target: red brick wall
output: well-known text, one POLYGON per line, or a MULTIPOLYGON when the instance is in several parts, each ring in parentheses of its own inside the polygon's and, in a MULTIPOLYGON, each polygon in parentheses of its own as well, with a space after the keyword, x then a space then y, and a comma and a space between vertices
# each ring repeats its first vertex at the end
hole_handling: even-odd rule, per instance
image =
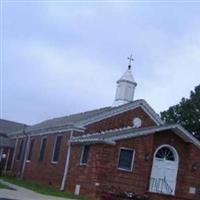
MULTIPOLYGON (((67 150, 67 144, 70 133, 69 132, 64 134, 63 133, 63 137, 61 147, 60 159, 58 164, 52 164, 51 162, 54 144, 55 139, 57 134, 51 134, 47 135, 47 143, 45 155, 45 158, 43 162, 39 162, 38 160, 40 145, 41 136, 34 136, 35 139, 33 149, 33 153, 31 162, 27 163, 26 162, 26 166, 24 176, 27 179, 33 180, 38 182, 47 184, 51 184, 58 188, 60 186, 63 174, 67 150), (41 171, 43 173, 37 173, 41 171)), ((143 122, 142 127, 155 126, 155 122, 140 108, 135 109, 131 110, 98 122, 91 124, 86 127, 86 133, 91 132, 89 133, 106 130, 128 126, 132 126, 132 121, 134 117, 140 117, 143 122)), ((21 161, 16 161, 16 158, 14 167, 15 175, 19 171, 22 165, 21 161)), ((18 142, 18 145, 17 149, 19 149, 21 138, 18 142)), ((75 134, 80 134, 79 132, 75 134)))
POLYGON ((112 191, 125 191, 134 192, 138 194, 150 194, 153 200, 161 200, 170 199, 174 200, 199 199, 199 197, 194 195, 189 194, 189 188, 190 186, 199 188, 200 184, 200 168, 195 172, 191 172, 191 167, 192 163, 197 162, 199 163, 200 155, 200 151, 193 146, 186 143, 172 132, 168 131, 157 134, 119 141, 115 146, 102 144, 92 145, 90 151, 88 165, 86 166, 80 166, 79 164, 81 152, 81 147, 77 145, 73 147, 69 173, 67 181, 67 185, 66 189, 74 193, 76 183, 81 185, 81 194, 88 196, 90 199, 94 199, 95 195, 99 195, 101 191, 111 190, 112 191), (151 193, 148 193, 149 180, 151 173, 152 164, 154 152, 159 146, 164 144, 168 144, 173 146, 177 151, 180 159, 175 197, 164 195, 159 195, 151 193), (129 172, 122 171, 117 169, 118 160, 120 147, 126 147, 135 149, 135 155, 133 171, 129 172), (145 160, 146 155, 150 154, 150 160, 145 160), (99 183, 99 186, 95 186, 95 183, 99 183))
POLYGON ((65 161, 67 150, 67 142, 70 135, 70 133, 64 133, 66 134, 62 134, 62 139, 60 151, 59 159, 58 163, 51 163, 52 159, 54 144, 57 135, 61 135, 59 134, 53 134, 47 135, 47 142, 44 159, 43 161, 38 161, 39 155, 41 139, 41 136, 37 136, 33 138, 35 138, 32 154, 32 158, 31 161, 26 163, 26 167, 24 177, 27 179, 33 180, 38 182, 55 186, 57 188, 59 188, 61 183, 64 169, 65 161))
POLYGON ((88 196, 92 199, 99 191, 106 191, 110 189, 118 190, 127 191, 127 190, 132 191, 134 190, 140 193, 144 192, 144 188, 146 189, 147 185, 143 185, 146 184, 149 177, 151 162, 145 161, 145 155, 151 151, 153 144, 153 135, 148 136, 146 140, 142 137, 135 138, 134 140, 126 140, 118 142, 116 146, 106 145, 100 144, 91 146, 88 163, 87 167, 79 165, 81 153, 81 146, 73 146, 72 156, 70 162, 70 168, 68 177, 67 182, 67 190, 74 192, 75 187, 76 183, 81 185, 81 194, 88 196), (133 173, 118 170, 117 167, 119 154, 119 150, 120 146, 136 149, 134 165, 133 169, 133 173), (101 186, 95 186, 95 183, 99 183, 101 186))
MULTIPOLYGON (((176 148, 180 157, 180 167, 178 172, 177 189, 176 194, 182 198, 175 198, 151 194, 154 196, 154 200, 161 200, 170 199, 177 200, 188 199, 195 199, 193 195, 189 195, 188 192, 190 186, 200 187, 199 186, 200 175, 199 170, 192 172, 191 168, 193 163, 200 163, 200 154, 198 149, 192 145, 185 144, 177 135, 168 132, 164 132, 160 134, 145 136, 127 140, 119 141, 115 146, 99 144, 91 146, 89 157, 89 162, 87 166, 80 166, 81 146, 73 146, 71 155, 69 172, 66 183, 66 189, 74 193, 76 183, 81 185, 81 193, 93 199, 98 197, 99 192, 103 190, 113 190, 113 188, 125 191, 133 191, 137 193, 143 193, 147 192, 151 171, 153 154, 156 148, 162 144, 170 144, 176 148), (126 172, 118 170, 117 166, 120 146, 134 148, 136 152, 135 157, 133 172, 126 172), (145 156, 150 153, 151 159, 145 162, 145 156), (95 184, 101 184, 98 186, 95 184)), ((44 162, 39 162, 38 160, 41 136, 35 136, 32 159, 30 163, 26 163, 24 178, 46 184, 51 184, 59 189, 62 179, 67 151, 67 144, 70 133, 65 133, 62 140, 60 158, 58 164, 51 164, 54 142, 57 134, 53 134, 47 135, 47 143, 44 162)), ((157 125, 141 108, 137 108, 86 126, 86 132, 95 132, 118 128, 129 126, 132 126, 132 121, 134 117, 140 117, 143 122, 142 127, 148 127, 157 125)), ((20 167, 20 161, 15 161, 14 169, 16 173, 20 167)), ((18 141, 18 146, 19 148, 20 141, 18 141)))
MULTIPOLYGON (((17 176, 19 176, 20 170, 21 172, 22 165, 22 161, 21 160, 17 160, 18 155, 20 146, 20 144, 22 140, 22 138, 18 139, 17 147, 16 151, 14 164, 13 169, 13 173, 17 176)), ((23 138, 24 141, 26 139, 24 138, 23 138)))
POLYGON ((112 129, 121 128, 129 126, 133 126, 132 122, 133 118, 138 117, 142 120, 142 127, 147 127, 156 126, 156 124, 149 116, 146 112, 144 112, 142 108, 139 107, 125 112, 117 115, 100 121, 86 126, 86 132, 94 133, 95 132, 99 132, 112 129))
POLYGON ((2 162, 1 165, 2 170, 7 170, 5 171, 10 170, 12 158, 13 152, 13 148, 7 147, 3 147, 3 154, 6 154, 6 158, 5 158, 0 162, 2 162), (7 166, 6 168, 6 164, 7 162, 7 166))
MULTIPOLYGON (((90 133, 99 132, 107 130, 125 127, 130 126, 134 125, 132 124, 133 118, 138 117, 142 120, 142 126, 140 127, 149 127, 156 126, 155 122, 148 115, 140 108, 136 108, 109 118, 108 118, 86 126, 86 133, 90 133)), ((88 196, 89 196, 93 198, 94 195, 89 193, 91 192, 86 189, 89 187, 94 189, 94 190, 98 189, 94 184, 98 177, 96 177, 96 172, 91 178, 90 169, 85 166, 81 166, 79 165, 81 152, 81 147, 78 147, 78 146, 73 148, 71 155, 73 155, 71 159, 70 160, 70 174, 74 174, 73 175, 69 177, 73 177, 70 181, 68 175, 67 183, 71 182, 70 183, 70 186, 68 183, 69 190, 73 192, 74 192, 75 186, 74 177, 78 177, 80 176, 76 176, 76 173, 81 174, 80 178, 76 184, 81 184, 82 186, 81 190, 88 196), (78 171, 76 168, 78 165, 78 171), (87 179, 84 178, 87 177, 87 179)), ((95 160, 92 164, 92 172, 93 172, 97 170, 100 175, 97 176, 102 176, 101 171, 102 170, 97 168, 98 164, 101 162, 100 158, 101 160, 100 152, 98 146, 100 145, 95 145, 97 146, 93 146, 93 150, 95 157, 90 158, 95 160), (97 149, 97 151, 94 150, 97 149)), ((108 170, 113 169, 109 166, 105 169, 108 170)), ((104 151, 105 156, 107 155, 106 151, 105 153, 104 151)), ((112 161, 112 154, 110 158, 112 161)))
POLYGON ((179 166, 177 178, 176 195, 179 197, 187 197, 188 199, 199 199, 197 197, 195 198, 194 195, 189 194, 189 187, 195 187, 200 190, 200 183, 199 185, 200 175, 200 167, 196 172, 192 172, 191 168, 193 163, 198 162, 200 165, 200 150, 199 150, 192 144, 190 144, 183 142, 183 140, 174 134, 167 132, 163 132, 165 133, 155 135, 155 145, 154 147, 155 149, 162 144, 168 144, 172 146, 177 150, 179 157, 179 166))
POLYGON ((100 155, 101 151, 101 145, 95 145, 97 146, 92 146, 92 154, 89 154, 89 161, 88 165, 80 165, 80 159, 81 155, 82 147, 78 146, 73 146, 71 154, 69 169, 68 175, 67 177, 66 186, 67 190, 72 192, 72 194, 75 190, 75 185, 80 183, 81 187, 81 191, 83 191, 83 194, 90 197, 92 200, 95 196, 95 191, 96 189, 94 183, 97 179, 97 166, 99 162, 98 159, 100 155))

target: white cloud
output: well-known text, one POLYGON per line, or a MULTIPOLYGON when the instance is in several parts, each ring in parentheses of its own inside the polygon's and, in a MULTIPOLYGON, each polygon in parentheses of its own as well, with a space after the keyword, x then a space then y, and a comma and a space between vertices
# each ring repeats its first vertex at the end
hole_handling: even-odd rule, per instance
POLYGON ((153 106, 157 111, 161 111, 168 108, 170 106, 178 103, 182 97, 189 97, 190 91, 194 89, 194 86, 198 85, 200 81, 199 77, 200 69, 200 47, 199 49, 200 43, 200 37, 195 37, 195 43, 191 42, 188 42, 188 38, 195 36, 191 34, 186 37, 181 38, 177 46, 173 48, 168 49, 167 56, 165 56, 165 52, 160 53, 158 61, 154 61, 154 64, 152 65, 154 74, 150 81, 140 80, 144 81, 143 86, 144 92, 140 91, 140 96, 143 96, 151 102, 153 106))
POLYGON ((20 37, 13 34, 6 34, 5 63, 6 73, 4 81, 5 85, 5 116, 14 120, 32 122, 36 122, 47 118, 86 110, 111 105, 115 94, 116 81, 126 69, 127 62, 126 58, 128 53, 134 53, 135 59, 133 70, 138 86, 136 90, 136 98, 144 98, 159 112, 171 105, 178 103, 182 96, 189 96, 189 91, 193 89, 195 85, 199 84, 200 45, 199 28, 198 24, 200 17, 198 12, 193 12, 189 9, 185 10, 175 6, 171 11, 168 7, 161 7, 131 4, 99 5, 82 5, 57 4, 53 2, 43 7, 34 19, 36 10, 27 7, 26 14, 30 11, 34 24, 30 23, 29 18, 19 11, 16 17, 12 11, 8 22, 15 21, 21 25, 19 29, 10 22, 5 25, 10 32, 18 33, 20 37), (10 99, 11 95, 15 89, 15 102, 10 99), (19 112, 19 107, 24 107, 23 112, 19 112), (20 12, 21 14, 20 20, 16 20, 20 12), (22 27, 29 23, 31 27, 22 27))

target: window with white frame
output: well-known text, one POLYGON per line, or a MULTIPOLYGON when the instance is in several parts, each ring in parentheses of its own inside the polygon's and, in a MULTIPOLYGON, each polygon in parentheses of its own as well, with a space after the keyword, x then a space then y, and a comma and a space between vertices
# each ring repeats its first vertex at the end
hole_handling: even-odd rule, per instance
POLYGON ((59 159, 60 149, 61 145, 62 137, 63 136, 59 135, 57 137, 56 135, 56 140, 55 140, 53 152, 52 161, 53 163, 57 163, 59 159))
POLYGON ((135 151, 133 149, 125 148, 120 148, 120 151, 118 165, 118 169, 128 171, 132 171, 133 166, 134 158, 135 151))
POLYGON ((88 161, 89 152, 90 146, 88 145, 86 145, 82 147, 82 151, 80 163, 82 165, 86 165, 88 161))
POLYGON ((39 159, 38 159, 40 162, 43 161, 45 153, 46 146, 47 142, 47 137, 42 137, 41 139, 40 150, 39 155, 39 159))
POLYGON ((33 149, 34 141, 34 139, 31 139, 30 142, 29 150, 28 154, 27 161, 31 161, 33 149))
POLYGON ((24 144, 24 140, 22 139, 20 144, 17 156, 17 160, 21 160, 23 155, 24 144))

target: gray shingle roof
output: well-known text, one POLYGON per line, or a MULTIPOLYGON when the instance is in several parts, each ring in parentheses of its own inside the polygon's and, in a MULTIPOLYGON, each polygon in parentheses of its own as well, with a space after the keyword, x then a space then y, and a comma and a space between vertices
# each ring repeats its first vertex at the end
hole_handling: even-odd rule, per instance
POLYGON ((0 147, 12 147, 14 146, 13 142, 9 139, 9 136, 12 136, 16 131, 20 131, 23 130, 24 126, 27 126, 24 124, 15 122, 3 119, 0 119, 0 147))
POLYGON ((2 133, 8 135, 8 136, 17 131, 23 130, 24 126, 28 126, 27 125, 20 123, 7 120, 3 119, 0 119, 0 133, 2 133))
MULTIPOLYGON (((135 108, 139 106, 142 106, 143 108, 149 115, 158 125, 163 124, 163 123, 158 114, 156 114, 154 110, 150 107, 146 101, 141 99, 142 100, 136 100, 132 102, 122 105, 114 107, 106 107, 89 111, 70 115, 62 117, 55 118, 47 120, 44 121, 31 126, 27 126, 25 132, 29 134, 39 134, 46 133, 44 134, 52 133, 56 131, 65 131, 71 129, 77 128, 82 130, 87 125, 104 119, 120 113, 125 112, 131 109, 135 108)), ((22 129, 21 131, 16 131, 14 136, 22 134, 22 129)))
POLYGON ((50 119, 34 125, 27 128, 27 131, 33 131, 47 129, 58 127, 60 127, 76 123, 81 121, 82 120, 86 120, 84 119, 90 118, 97 115, 102 113, 106 111, 108 111, 112 109, 112 107, 104 107, 104 108, 92 110, 93 111, 81 112, 83 113, 74 114, 67 116, 56 118, 50 119))
POLYGON ((9 139, 8 137, 0 135, 0 147, 14 147, 14 142, 9 139))

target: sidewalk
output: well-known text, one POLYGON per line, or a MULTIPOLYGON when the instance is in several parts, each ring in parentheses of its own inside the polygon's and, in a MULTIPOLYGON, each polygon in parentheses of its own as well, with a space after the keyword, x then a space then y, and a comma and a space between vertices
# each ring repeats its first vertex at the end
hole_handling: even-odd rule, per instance
POLYGON ((22 187, 12 184, 11 184, 0 179, 0 182, 7 185, 11 188, 15 189, 14 190, 4 189, 0 189, 0 198, 4 198, 16 200, 68 200, 70 199, 64 198, 56 197, 44 195, 40 194, 28 189, 26 189, 22 187))

